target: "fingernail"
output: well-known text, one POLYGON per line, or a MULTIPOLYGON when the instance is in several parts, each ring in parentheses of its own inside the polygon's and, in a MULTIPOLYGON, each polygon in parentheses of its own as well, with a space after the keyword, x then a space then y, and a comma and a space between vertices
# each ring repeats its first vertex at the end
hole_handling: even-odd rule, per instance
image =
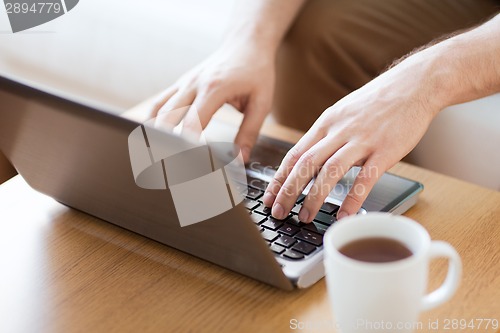
POLYGON ((308 222, 309 216, 309 211, 304 207, 302 207, 300 211, 298 216, 300 221, 303 222, 308 222))
POLYGON ((264 205, 267 205, 265 206, 270 207, 272 204, 275 198, 275 196, 270 192, 265 192, 265 193, 262 200, 263 200, 264 205))
POLYGON ((284 210, 283 206, 279 203, 275 203, 272 209, 272 216, 278 219, 283 219, 284 217, 284 210))
POLYGON ((348 215, 349 214, 344 211, 340 211, 337 215, 337 219, 339 220, 348 216, 348 215))

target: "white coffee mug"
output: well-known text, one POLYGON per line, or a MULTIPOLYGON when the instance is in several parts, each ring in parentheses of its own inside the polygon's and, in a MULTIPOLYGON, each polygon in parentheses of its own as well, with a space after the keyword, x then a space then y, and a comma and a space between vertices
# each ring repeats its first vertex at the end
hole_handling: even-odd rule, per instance
POLYGON ((324 238, 326 278, 329 296, 332 306, 337 327, 340 332, 381 332, 385 331, 404 332, 411 332, 426 328, 418 319, 419 312, 438 306, 451 298, 459 285, 462 267, 459 255, 450 244, 440 241, 431 241, 428 232, 418 223, 408 218, 384 213, 370 213, 346 218, 334 224, 326 233, 324 238), (376 237, 387 238, 402 242, 413 254, 404 259, 383 263, 373 263, 353 259, 339 252, 343 246, 357 240, 376 237), (444 257, 449 259, 448 274, 443 284, 433 292, 425 294, 427 286, 429 262, 434 257, 444 257))

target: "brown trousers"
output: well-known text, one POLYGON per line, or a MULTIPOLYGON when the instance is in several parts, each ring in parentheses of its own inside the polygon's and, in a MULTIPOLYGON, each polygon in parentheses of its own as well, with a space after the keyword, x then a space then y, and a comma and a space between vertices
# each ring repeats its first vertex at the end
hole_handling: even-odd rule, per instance
POLYGON ((14 169, 9 162, 2 153, 0 150, 0 184, 12 177, 16 174, 15 170, 14 169))
POLYGON ((492 0, 309 0, 300 13, 281 45, 277 58, 277 80, 273 112, 275 119, 282 124, 306 131, 325 109, 346 95, 365 84, 386 69, 392 62, 420 46, 424 45, 441 36, 477 25, 491 17, 500 10, 499 2, 492 0))

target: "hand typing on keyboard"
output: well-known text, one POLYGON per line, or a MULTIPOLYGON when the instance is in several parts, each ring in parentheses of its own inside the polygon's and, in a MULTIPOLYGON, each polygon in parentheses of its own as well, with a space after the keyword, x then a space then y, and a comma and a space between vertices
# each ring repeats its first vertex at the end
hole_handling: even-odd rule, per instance
POLYGON ((357 213, 373 187, 381 175, 412 150, 423 136, 433 118, 441 107, 437 102, 428 98, 433 93, 427 89, 426 77, 422 76, 421 63, 412 56, 326 109, 310 129, 286 155, 263 197, 264 204, 272 209, 272 215, 277 218, 283 218, 293 209, 296 199, 312 179, 314 180, 298 216, 301 222, 312 222, 325 199, 347 172, 354 166, 361 166, 360 170, 338 213, 338 218, 357 213), (407 80, 410 75, 417 81, 407 80))
POLYGON ((324 203, 311 223, 306 224, 299 221, 297 216, 303 203, 305 196, 301 194, 297 199, 291 212, 286 216, 278 220, 271 215, 271 208, 265 206, 261 200, 268 183, 248 176, 248 193, 246 198, 243 203, 249 212, 251 218, 260 231, 262 236, 269 244, 271 250, 278 256, 293 260, 299 260, 315 254, 317 249, 321 247, 323 243, 323 236, 329 226, 336 221, 335 214, 340 207, 330 203, 324 203))

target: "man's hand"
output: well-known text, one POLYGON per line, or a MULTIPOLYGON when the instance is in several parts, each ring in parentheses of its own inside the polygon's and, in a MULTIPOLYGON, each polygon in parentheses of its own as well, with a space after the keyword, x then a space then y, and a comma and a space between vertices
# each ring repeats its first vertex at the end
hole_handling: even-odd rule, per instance
POLYGON ((263 200, 265 205, 272 208, 273 216, 280 219, 285 217, 293 207, 298 196, 315 176, 314 181, 299 213, 299 219, 304 222, 312 221, 326 198, 338 182, 352 166, 362 167, 339 211, 338 218, 357 213, 372 188, 382 174, 413 149, 423 136, 434 116, 442 107, 428 74, 437 69, 425 61, 425 57, 418 54, 409 58, 356 91, 347 96, 326 110, 296 145, 289 151, 268 187, 263 200))
POLYGON ((190 105, 194 105, 187 113, 184 119, 183 130, 196 133, 205 128, 213 115, 224 103, 229 103, 245 114, 235 141, 241 148, 244 160, 248 161, 252 147, 255 143, 262 124, 271 107, 274 92, 275 74, 275 55, 283 37, 306 0, 253 0, 251 1, 238 1, 235 7, 229 29, 223 46, 204 62, 186 74, 163 92, 151 115, 158 116, 156 125, 170 127, 177 125, 182 119, 178 113, 169 111, 190 105))
POLYGON ((205 128, 213 115, 224 103, 230 104, 243 113, 244 118, 234 143, 240 146, 245 160, 249 157, 251 150, 257 139, 260 128, 271 107, 275 80, 274 55, 251 45, 232 45, 234 46, 219 49, 209 58, 183 76, 162 94, 153 111, 153 116, 157 115, 156 126, 174 127, 182 120, 170 111, 185 106, 192 105, 184 118, 183 129, 192 132, 198 132, 201 123, 201 128, 205 128))
POLYGON ((445 107, 483 97, 500 91, 500 14, 476 29, 455 36, 412 55, 386 72, 326 110, 299 142, 287 154, 263 198, 265 206, 272 207, 272 215, 283 219, 293 206, 297 197, 312 178, 316 177, 299 214, 299 219, 304 222, 312 221, 323 202, 335 185, 352 166, 359 165, 361 169, 349 193, 342 204, 336 217, 340 218, 357 212, 380 176, 414 148, 424 134, 435 115, 445 107))

